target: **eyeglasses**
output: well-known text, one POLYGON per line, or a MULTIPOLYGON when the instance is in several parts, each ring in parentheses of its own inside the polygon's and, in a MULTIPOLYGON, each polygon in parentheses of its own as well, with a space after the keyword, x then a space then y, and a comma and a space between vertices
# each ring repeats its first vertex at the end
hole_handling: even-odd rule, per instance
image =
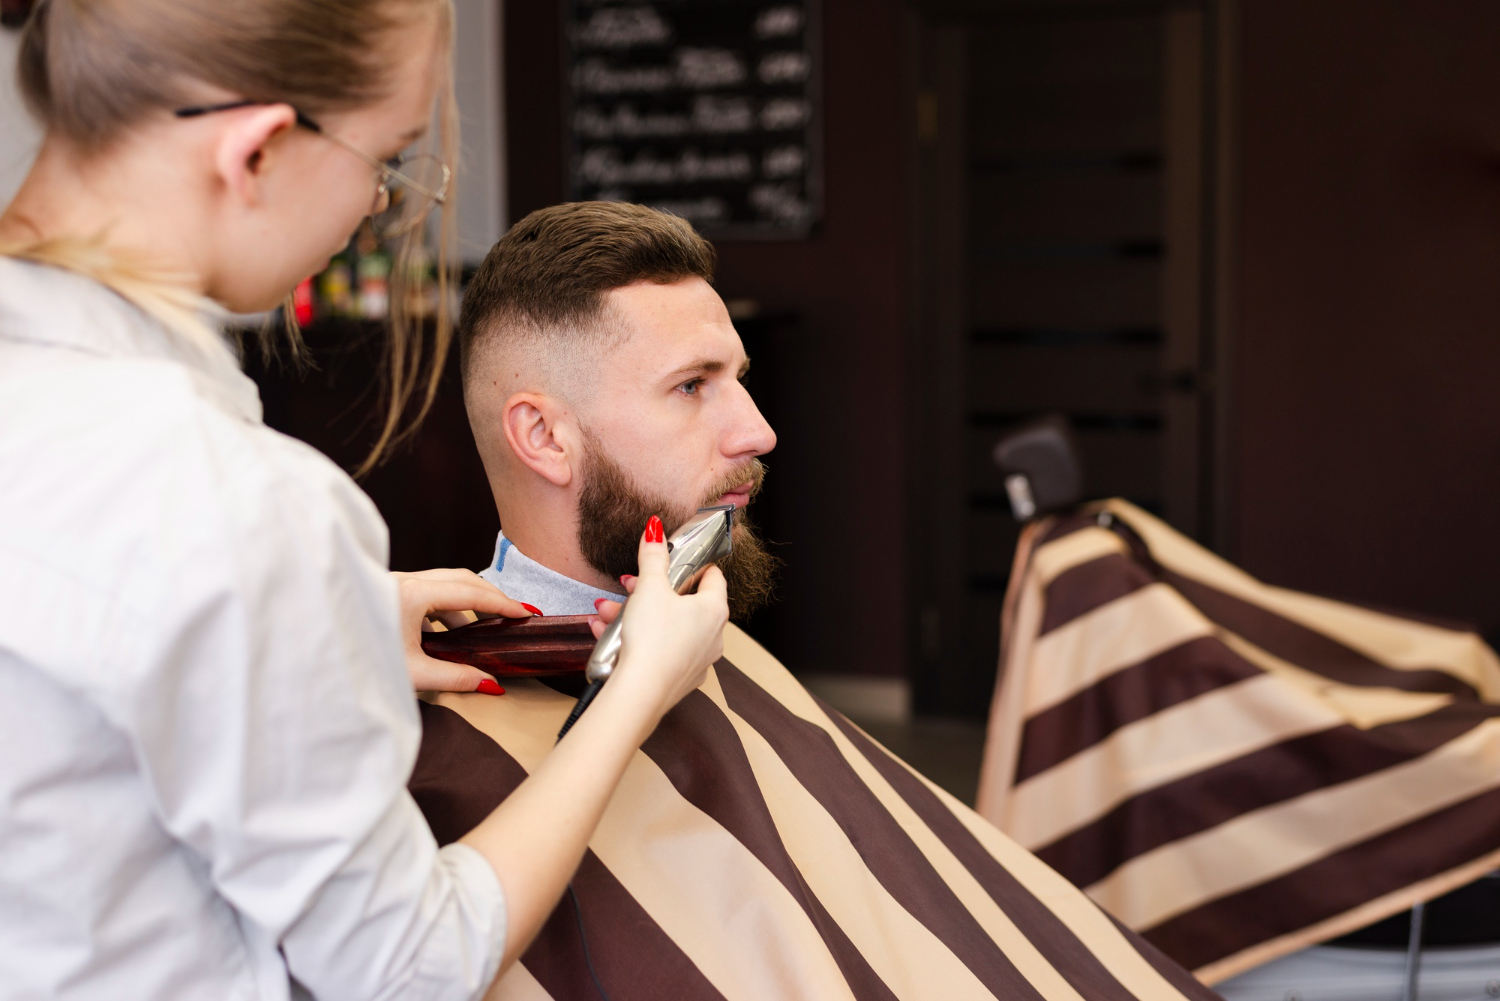
MULTIPOLYGON (((369 216, 376 236, 383 239, 395 238, 411 232, 424 222, 434 207, 445 202, 451 176, 450 167, 434 154, 399 155, 386 161, 380 160, 324 129, 321 125, 294 107, 296 124, 325 138, 358 157, 377 171, 378 181, 369 216)), ((188 118, 267 103, 253 100, 240 100, 221 104, 181 108, 174 111, 176 118, 188 118)))

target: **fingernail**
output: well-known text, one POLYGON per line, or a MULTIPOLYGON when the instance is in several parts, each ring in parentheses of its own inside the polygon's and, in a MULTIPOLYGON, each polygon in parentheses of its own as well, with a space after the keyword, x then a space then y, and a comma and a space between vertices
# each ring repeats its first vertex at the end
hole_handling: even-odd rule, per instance
POLYGON ((658 516, 653 515, 648 521, 644 535, 645 541, 649 543, 660 543, 665 541, 663 524, 658 516))
POLYGON ((611 599, 603 598, 598 598, 593 602, 596 612, 600 610, 600 606, 611 599))
POLYGON ((541 610, 535 606, 521 601, 520 605, 535 616, 542 616, 543 614, 541 610))
POLYGON ((623 574, 619 579, 622 585, 628 585, 628 582, 635 579, 635 575, 627 574, 623 574))
POLYGON ((477 692, 484 694, 497 696, 505 694, 505 689, 492 678, 486 677, 480 681, 476 689, 477 692))

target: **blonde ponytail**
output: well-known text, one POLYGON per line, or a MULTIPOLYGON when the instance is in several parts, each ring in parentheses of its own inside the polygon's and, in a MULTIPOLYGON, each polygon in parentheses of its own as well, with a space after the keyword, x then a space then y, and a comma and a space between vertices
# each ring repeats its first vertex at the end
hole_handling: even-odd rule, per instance
POLYGON ((89 238, 59 237, 27 243, 0 242, 0 255, 66 269, 88 277, 113 290, 199 350, 212 350, 219 337, 214 320, 225 312, 209 300, 193 291, 181 279, 156 269, 146 259, 110 248, 101 235, 89 238))

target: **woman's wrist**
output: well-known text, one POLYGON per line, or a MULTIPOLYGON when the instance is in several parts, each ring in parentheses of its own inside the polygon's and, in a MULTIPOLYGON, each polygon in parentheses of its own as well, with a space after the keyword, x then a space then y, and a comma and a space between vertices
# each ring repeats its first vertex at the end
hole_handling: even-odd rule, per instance
POLYGON ((652 732, 659 721, 671 707, 670 695, 656 679, 647 677, 645 672, 632 671, 623 658, 597 698, 588 716, 594 713, 608 714, 622 723, 629 723, 639 730, 642 742, 652 732))

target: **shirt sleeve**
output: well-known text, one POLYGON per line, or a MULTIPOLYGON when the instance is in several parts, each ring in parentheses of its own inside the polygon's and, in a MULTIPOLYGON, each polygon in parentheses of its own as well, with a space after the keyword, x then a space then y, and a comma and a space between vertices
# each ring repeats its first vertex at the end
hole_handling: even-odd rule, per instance
POLYGON ((123 642, 130 668, 103 700, 133 738, 140 767, 165 829, 204 859, 212 885, 234 909, 248 942, 279 950, 292 976, 317 998, 467 999, 482 995, 498 969, 506 936, 506 905, 497 877, 484 857, 462 844, 440 849, 406 788, 420 737, 420 723, 400 646, 395 585, 386 571, 386 529, 368 498, 326 458, 269 430, 200 426, 162 448, 177 468, 152 471, 178 488, 161 506, 155 552, 144 553, 131 600, 151 613, 123 642))

